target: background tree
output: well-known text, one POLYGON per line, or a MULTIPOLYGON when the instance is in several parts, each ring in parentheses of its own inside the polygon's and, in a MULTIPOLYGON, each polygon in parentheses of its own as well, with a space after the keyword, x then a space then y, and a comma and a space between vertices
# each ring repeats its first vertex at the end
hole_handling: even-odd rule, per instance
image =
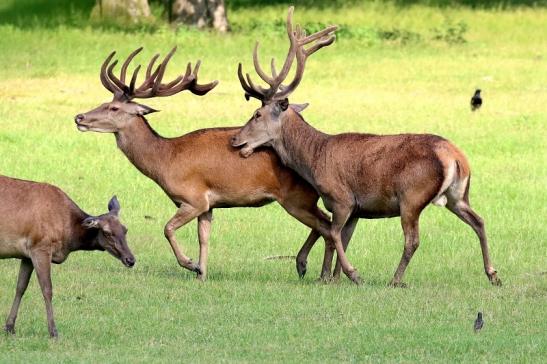
POLYGON ((193 25, 199 28, 212 27, 221 32, 227 32, 230 28, 227 16, 226 6, 224 0, 168 0, 168 5, 170 8, 170 20, 176 22, 193 25))
POLYGON ((96 17, 129 20, 135 22, 142 18, 146 18, 151 16, 150 8, 147 0, 97 0, 95 6, 92 11, 92 17, 96 17))

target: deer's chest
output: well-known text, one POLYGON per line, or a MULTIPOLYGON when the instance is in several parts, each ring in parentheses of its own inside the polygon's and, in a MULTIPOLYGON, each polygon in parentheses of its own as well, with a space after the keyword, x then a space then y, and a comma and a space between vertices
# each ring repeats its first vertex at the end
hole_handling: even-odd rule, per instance
POLYGON ((0 258, 30 258, 30 241, 27 237, 8 236, 0 236, 0 258))

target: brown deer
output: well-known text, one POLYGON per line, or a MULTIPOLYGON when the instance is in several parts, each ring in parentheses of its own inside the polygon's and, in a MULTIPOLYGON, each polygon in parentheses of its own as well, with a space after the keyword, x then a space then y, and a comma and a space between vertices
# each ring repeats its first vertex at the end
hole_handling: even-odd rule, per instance
POLYGON ((15 298, 5 325, 5 332, 15 334, 15 323, 20 303, 28 285, 32 273, 35 269, 37 277, 45 302, 50 337, 58 337, 53 315, 52 300, 51 263, 59 264, 65 261, 71 252, 78 251, 105 250, 118 259, 127 267, 132 267, 135 263, 135 259, 126 242, 126 229, 119 220, 120 205, 115 195, 108 204, 109 212, 98 216, 91 216, 83 211, 60 189, 51 185, 0 176, 0 259, 9 258, 16 258, 21 260, 15 298))
MULTIPOLYGON (((188 64, 185 74, 166 84, 161 82, 167 65, 176 48, 175 47, 152 73, 158 55, 153 57, 147 68, 144 82, 137 88, 135 84, 140 65, 134 70, 129 86, 124 83, 129 62, 143 49, 139 48, 130 54, 122 66, 119 79, 112 73, 117 61, 110 64, 115 52, 110 54, 101 67, 100 78, 104 87, 115 95, 113 100, 85 113, 76 116, 75 121, 80 131, 110 132, 114 134, 118 146, 134 166, 160 186, 179 209, 166 225, 164 232, 180 266, 195 272, 198 279, 205 280, 207 271, 208 242, 214 208, 245 207, 259 207, 275 200, 290 214, 309 227, 313 229, 299 253, 297 259, 297 270, 301 277, 306 273, 306 259, 309 251, 322 232, 327 235, 331 220, 317 207, 318 195, 313 188, 293 171, 283 166, 274 152, 267 149, 260 151, 247 160, 240 157, 239 151, 230 146, 230 139, 240 128, 215 128, 198 130, 176 138, 164 138, 154 131, 144 116, 157 110, 131 101, 137 98, 147 98, 167 96, 186 90, 198 95, 204 95, 217 85, 217 81, 202 85, 197 84, 199 61, 194 69, 188 64), (199 260, 196 264, 180 250, 175 237, 175 231, 195 218, 198 218, 199 260)), ((325 264, 321 276, 327 278, 330 274, 330 264, 327 272, 325 264)))
POLYGON ((404 272, 419 244, 419 218, 422 211, 429 203, 444 206, 473 228, 480 240, 485 272, 491 282, 497 286, 501 283, 490 261, 483 220, 471 208, 469 203, 470 169, 466 157, 456 146, 442 137, 426 134, 381 135, 350 133, 331 135, 320 132, 307 123, 299 113, 299 108, 289 104, 287 97, 295 90, 302 78, 307 57, 322 47, 334 42, 334 35, 324 34, 309 50, 304 47, 309 37, 298 27, 293 31, 291 6, 287 21, 287 31, 290 42, 290 50, 287 59, 292 62, 296 57, 296 75, 288 86, 281 86, 286 74, 276 74, 272 69, 272 77, 265 75, 258 65, 255 46, 254 63, 258 76, 271 87, 266 89, 254 85, 247 74, 247 83, 239 71, 241 83, 247 97, 251 96, 260 100, 263 104, 232 140, 233 147, 242 147, 241 155, 249 158, 258 146, 270 146, 276 151, 283 163, 297 172, 318 191, 328 210, 332 212, 332 224, 330 231, 344 273, 356 283, 360 281, 358 273, 345 256, 341 235, 344 229, 353 229, 358 218, 384 218, 400 216, 405 239, 404 252, 391 284, 395 286, 400 285, 404 272))

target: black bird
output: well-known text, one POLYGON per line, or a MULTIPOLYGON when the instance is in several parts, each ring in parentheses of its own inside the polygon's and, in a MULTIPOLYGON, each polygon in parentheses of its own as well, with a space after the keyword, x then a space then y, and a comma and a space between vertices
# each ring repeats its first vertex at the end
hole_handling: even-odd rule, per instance
POLYGON ((477 318, 474 323, 474 329, 475 333, 478 333, 482 328, 484 324, 483 320, 482 319, 482 312, 478 312, 477 318))
POLYGON ((475 93, 471 99, 470 106, 471 104, 471 110, 474 111, 478 109, 482 106, 482 99, 480 94, 482 90, 478 89, 475 92, 475 93))

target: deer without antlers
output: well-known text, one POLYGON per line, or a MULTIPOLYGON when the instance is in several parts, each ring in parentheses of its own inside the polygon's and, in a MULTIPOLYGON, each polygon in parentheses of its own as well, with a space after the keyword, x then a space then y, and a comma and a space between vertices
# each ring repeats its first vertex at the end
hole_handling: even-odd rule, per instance
POLYGON ((109 212, 98 216, 92 216, 84 212, 60 189, 51 185, 0 176, 0 240, 0 259, 9 258, 17 258, 21 260, 15 298, 4 329, 11 334, 15 334, 15 323, 20 303, 28 284, 34 269, 45 301, 49 333, 52 338, 58 335, 53 315, 52 298, 51 263, 60 264, 74 251, 105 250, 118 259, 127 267, 132 267, 135 263, 135 259, 128 246, 125 238, 127 230, 118 219, 120 208, 118 200, 113 196, 108 205, 109 212))
MULTIPOLYGON (((291 47, 282 72, 278 75, 272 70, 272 77, 266 76, 257 64, 256 46, 253 58, 257 73, 271 88, 265 89, 254 85, 248 75, 243 79, 240 65, 240 80, 246 96, 259 99, 263 104, 232 140, 233 147, 242 147, 241 154, 246 157, 251 156, 255 148, 262 146, 271 146, 286 165, 293 169, 318 191, 328 210, 332 212, 332 223, 330 233, 344 273, 357 284, 360 280, 358 273, 345 256, 346 242, 341 239, 345 231, 353 231, 359 218, 383 218, 400 216, 405 239, 404 252, 391 284, 400 285, 405 270, 419 244, 419 217, 422 210, 430 203, 445 206, 473 229, 479 237, 486 275, 493 284, 501 283, 490 261, 483 221, 471 208, 469 203, 470 169, 466 157, 457 147, 442 137, 426 134, 379 135, 351 133, 331 135, 320 132, 304 121, 299 112, 300 108, 289 104, 287 97, 301 82, 307 57, 320 48, 333 42, 335 37, 326 33, 308 50, 304 48, 308 39, 298 26, 294 31, 291 23, 293 8, 290 7, 287 21, 287 31, 291 47), (295 79, 285 88, 281 85, 295 57, 297 62, 295 79)), ((332 260, 332 252, 327 252, 328 257, 332 260)))
MULTIPOLYGON (((143 116, 156 110, 147 106, 136 103, 132 99, 160 96, 169 96, 187 89, 197 95, 204 95, 217 85, 216 81, 203 85, 197 85, 198 62, 194 70, 189 63, 185 74, 166 84, 161 82, 167 65, 175 50, 171 51, 154 71, 154 64, 159 55, 154 56, 147 67, 145 79, 141 86, 135 87, 139 66, 135 69, 129 85, 125 84, 125 76, 129 64, 141 48, 130 54, 122 66, 120 77, 116 77, 113 72, 116 62, 110 63, 115 53, 110 54, 101 67, 101 82, 114 96, 113 101, 103 104, 95 109, 76 116, 75 121, 79 130, 114 133, 118 146, 134 166, 160 186, 179 209, 165 226, 164 232, 180 266, 197 273, 197 279, 205 280, 207 272, 208 244, 214 208, 245 207, 259 207, 275 200, 290 214, 312 229, 297 258, 297 269, 301 277, 305 274, 308 252, 320 236, 319 231, 326 231, 330 223, 329 217, 317 207, 318 195, 312 187, 295 173, 281 164, 274 152, 268 150, 258 151, 253 157, 246 160, 240 157, 238 151, 230 146, 229 140, 240 129, 235 127, 202 129, 174 138, 163 138, 155 132, 143 116), (196 218, 198 219, 199 260, 197 265, 179 249, 174 231, 196 218)), ((322 271, 322 276, 329 276, 330 272, 322 271)))

